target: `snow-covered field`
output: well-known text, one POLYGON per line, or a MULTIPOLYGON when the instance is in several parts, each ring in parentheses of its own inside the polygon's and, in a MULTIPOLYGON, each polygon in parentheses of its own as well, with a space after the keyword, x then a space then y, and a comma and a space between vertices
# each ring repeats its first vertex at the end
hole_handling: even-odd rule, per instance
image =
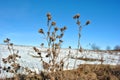
MULTIPOLYGON (((14 46, 14 49, 19 51, 19 53, 18 54, 22 57, 19 59, 20 65, 22 65, 24 67, 28 67, 34 70, 39 71, 37 70, 42 70, 42 66, 39 58, 33 58, 33 57, 29 55, 33 54, 31 55, 37 55, 33 49, 33 46, 14 46)), ((81 54, 79 51, 78 56, 79 57, 88 58, 97 59, 101 59, 102 56, 104 61, 103 64, 107 64, 114 65, 119 64, 120 60, 120 52, 113 52, 112 54, 105 52, 101 52, 87 51, 83 51, 81 54)), ((65 65, 69 64, 67 68, 68 69, 72 69, 74 65, 75 59, 72 59, 71 57, 76 57, 76 52, 78 51, 74 49, 70 49, 72 50, 68 49, 61 49, 60 52, 60 54, 58 58, 58 61, 62 59, 63 57, 67 56, 66 58, 65 61, 65 65), (69 55, 69 50, 70 50, 70 53, 72 53, 68 56, 68 53, 69 55), (67 59, 67 57, 70 57, 69 58, 70 59, 67 59)), ((1 43, 0 48, 0 62, 1 60, 0 65, 3 66, 5 65, 2 62, 2 58, 6 58, 10 53, 9 54, 9 50, 8 50, 6 45, 2 45, 1 43)), ((89 61, 77 60, 75 67, 76 65, 76 69, 78 65, 81 64, 101 64, 101 62, 99 61, 89 61)), ((43 51, 42 56, 45 58, 43 58, 47 63, 48 59, 48 58, 45 57, 46 53, 47 52, 43 52, 46 51, 46 48, 37 47, 42 51, 43 51)), ((0 77, 4 75, 5 74, 0 74, 0 77)), ((66 67, 63 68, 66 69, 66 67)), ((4 71, 1 72, 4 73, 4 71)))

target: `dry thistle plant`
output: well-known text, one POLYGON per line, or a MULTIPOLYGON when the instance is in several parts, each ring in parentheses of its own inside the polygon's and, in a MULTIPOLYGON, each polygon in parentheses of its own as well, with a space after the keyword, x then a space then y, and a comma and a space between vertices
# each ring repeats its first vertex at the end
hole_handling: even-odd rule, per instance
POLYGON ((74 64, 74 69, 77 61, 78 52, 82 52, 83 50, 83 49, 80 42, 81 38, 81 32, 83 27, 89 25, 90 23, 89 19, 88 21, 85 21, 87 22, 83 25, 81 25, 81 23, 79 19, 80 18, 80 14, 75 14, 77 15, 73 16, 73 19, 77 20, 76 21, 76 23, 78 27, 78 43, 77 47, 76 58, 74 64))
MULTIPOLYGON (((38 75, 35 71, 33 71, 27 67, 22 67, 19 62, 18 59, 19 59, 22 57, 18 55, 19 51, 17 49, 17 52, 14 48, 14 44, 10 42, 10 39, 6 38, 4 41, 4 42, 7 46, 10 54, 5 58, 2 58, 2 63, 3 61, 4 66, 1 67, 3 71, 7 73, 11 73, 11 75, 14 74, 12 75, 14 76, 10 76, 14 78, 14 80, 30 80, 30 78, 32 78, 36 79, 41 80, 41 77, 39 76, 38 75)), ((38 49, 34 48, 35 51, 38 51, 38 49)), ((39 53, 38 53, 39 55, 41 54, 39 53)))
MULTIPOLYGON (((60 55, 61 44, 63 43, 62 37, 63 39, 64 33, 65 32, 67 28, 68 27, 64 26, 61 28, 60 28, 56 26, 56 22, 54 21, 52 21, 52 17, 50 13, 47 13, 47 32, 43 31, 45 30, 41 28, 38 32, 45 37, 45 38, 47 42, 47 48, 46 52, 47 52, 45 57, 48 58, 49 61, 45 61, 43 58, 42 54, 46 54, 38 49, 39 48, 33 47, 34 51, 39 55, 34 57, 39 58, 41 59, 39 60, 41 60, 44 71, 51 72, 58 71, 62 71, 64 66, 64 62, 63 60, 65 59, 58 60, 58 56, 60 55)), ((41 45, 42 47, 44 43, 42 43, 41 45)))
POLYGON ((14 77, 18 77, 18 73, 19 75, 18 71, 19 71, 21 66, 20 65, 17 60, 22 57, 18 55, 19 51, 17 50, 16 52, 15 49, 12 47, 14 46, 13 43, 10 43, 10 39, 6 38, 4 41, 4 43, 6 43, 8 47, 8 49, 10 53, 11 54, 6 57, 7 58, 2 58, 2 62, 6 65, 3 67, 3 71, 7 71, 5 72, 14 74, 14 77), (7 65, 8 65, 8 66, 7 67, 7 65))

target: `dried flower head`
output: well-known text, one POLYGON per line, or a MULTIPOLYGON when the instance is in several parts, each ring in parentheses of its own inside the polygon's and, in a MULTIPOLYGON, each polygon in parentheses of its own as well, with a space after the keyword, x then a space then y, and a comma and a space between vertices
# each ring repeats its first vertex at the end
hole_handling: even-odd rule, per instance
POLYGON ((56 22, 52 22, 51 25, 54 26, 56 25, 56 22))
POLYGON ((89 19, 86 23, 86 25, 90 24, 90 23, 89 19))
POLYGON ((8 39, 7 37, 4 41, 4 43, 6 43, 10 41, 9 37, 8 39))
POLYGON ((8 57, 8 61, 10 59, 13 59, 13 55, 9 55, 8 57))
POLYGON ((46 57, 50 57, 50 56, 49 52, 46 56, 46 57))
POLYGON ((8 72, 13 73, 14 73, 14 70, 11 70, 8 72))
POLYGON ((36 53, 41 56, 41 52, 36 53))
POLYGON ((7 69, 11 69, 11 67, 9 65, 7 69))
POLYGON ((49 13, 47 13, 47 17, 51 16, 51 14, 49 13))
POLYGON ((63 32, 64 30, 64 28, 61 28, 60 31, 63 32))
POLYGON ((44 43, 40 43, 42 44, 39 46, 43 47, 44 45, 44 43))
POLYGON ((18 56, 18 58, 21 58, 21 56, 18 56))
POLYGON ((4 70, 8 69, 4 66, 3 69, 4 70))
POLYGON ((49 21, 50 19, 51 21, 51 14, 50 13, 46 13, 48 14, 46 15, 49 21))
POLYGON ((58 41, 62 43, 63 41, 64 40, 60 40, 58 41))
POLYGON ((71 49, 71 46, 69 46, 69 49, 71 49))
POLYGON ((55 38, 51 36, 50 35, 50 40, 53 41, 55 41, 55 38))
POLYGON ((66 26, 63 27, 65 31, 67 28, 66 26))
POLYGON ((19 55, 17 54, 15 54, 12 56, 19 57, 19 55))
POLYGON ((57 31, 58 31, 58 27, 55 27, 54 30, 57 31))
POLYGON ((81 46, 79 50, 81 53, 83 50, 81 46))
POLYGON ((33 48, 35 52, 40 52, 38 51, 40 50, 35 47, 33 47, 33 48))
POLYGON ((5 63, 7 63, 7 59, 3 58, 2 59, 3 63, 7 64, 5 63))
POLYGON ((13 46, 13 43, 10 43, 10 46, 13 46))
POLYGON ((42 34, 44 34, 44 33, 43 29, 39 29, 39 31, 38 32, 42 34))
POLYGON ((52 17, 50 16, 49 15, 48 20, 51 20, 52 17))
POLYGON ((80 14, 76 14, 73 18, 74 19, 78 19, 80 16, 80 14))

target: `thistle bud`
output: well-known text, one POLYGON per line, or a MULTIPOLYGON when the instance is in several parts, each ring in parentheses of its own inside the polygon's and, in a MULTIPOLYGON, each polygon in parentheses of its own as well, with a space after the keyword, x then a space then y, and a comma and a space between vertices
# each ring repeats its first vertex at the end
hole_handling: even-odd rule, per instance
POLYGON ((50 16, 49 15, 48 20, 51 20, 52 17, 50 16))
POLYGON ((46 13, 48 14, 46 15, 49 21, 50 19, 51 21, 51 14, 50 13, 46 13))
POLYGON ((89 19, 86 23, 86 25, 90 24, 90 23, 89 19))
POLYGON ((73 18, 74 19, 78 19, 80 16, 80 14, 76 14, 73 18))
POLYGON ((9 37, 8 39, 7 37, 4 41, 4 43, 6 43, 10 41, 9 37))
POLYGON ((54 39, 51 35, 50 38, 50 40, 53 41, 55 41, 55 37, 54 39))
POLYGON ((49 13, 47 13, 47 17, 51 16, 51 14, 49 13))
POLYGON ((69 46, 69 49, 71 49, 71 46, 69 46))
POLYGON ((13 43, 10 43, 10 46, 13 46, 13 43))
POLYGON ((66 26, 63 27, 65 31, 67 28, 66 26))
POLYGON ((4 70, 8 69, 4 66, 3 69, 4 70))
POLYGON ((58 27, 55 27, 54 30, 57 31, 58 31, 58 27))
POLYGON ((62 43, 63 41, 64 40, 60 40, 58 41, 62 43))
POLYGON ((44 34, 43 28, 42 30, 41 28, 38 32, 42 34, 44 34))
POLYGON ((56 22, 52 22, 51 25, 54 26, 56 25, 56 22))
POLYGON ((38 51, 40 50, 35 47, 33 47, 33 48, 35 52, 40 52, 38 51))
POLYGON ((63 32, 64 30, 64 28, 61 28, 60 31, 63 32))
POLYGON ((44 43, 41 43, 41 47, 45 46, 44 45, 44 43))
POLYGON ((81 46, 79 50, 81 53, 83 50, 81 46))

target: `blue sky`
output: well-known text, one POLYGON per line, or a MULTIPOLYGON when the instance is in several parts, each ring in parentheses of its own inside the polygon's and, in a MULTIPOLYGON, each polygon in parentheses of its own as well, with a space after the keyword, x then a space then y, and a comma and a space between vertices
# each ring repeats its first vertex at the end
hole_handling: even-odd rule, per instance
POLYGON ((90 20, 91 24, 83 28, 82 32, 81 43, 84 49, 85 48, 90 48, 90 44, 94 44, 98 45, 101 49, 105 49, 107 47, 105 46, 110 46, 112 48, 116 45, 120 45, 120 0, 0 0, 0 43, 3 43, 3 40, 8 37, 14 44, 25 45, 34 45, 39 46, 40 43, 45 41, 42 37, 38 32, 38 28, 42 28, 46 29, 46 23, 47 19, 46 17, 46 13, 49 12, 52 14, 52 20, 57 22, 57 26, 62 27, 65 25, 68 29, 66 30, 64 38, 63 37, 64 42, 62 46, 63 47, 68 47, 69 45, 76 49, 77 45, 77 41, 78 37, 77 36, 77 32, 78 28, 73 17, 77 12, 81 15, 80 18, 82 24, 85 24, 86 20, 90 20))

